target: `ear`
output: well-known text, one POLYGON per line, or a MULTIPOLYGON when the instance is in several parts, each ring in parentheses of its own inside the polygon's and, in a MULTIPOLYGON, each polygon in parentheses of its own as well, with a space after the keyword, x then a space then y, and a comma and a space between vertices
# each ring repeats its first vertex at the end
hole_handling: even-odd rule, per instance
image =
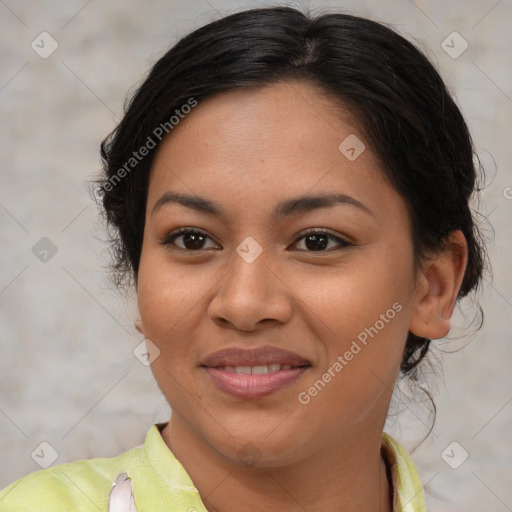
POLYGON ((134 323, 135 327, 139 333, 144 334, 143 331, 142 323, 141 319, 136 319, 134 323))
POLYGON ((418 272, 416 293, 409 331, 417 336, 432 339, 439 339, 447 335, 450 329, 450 320, 454 310, 458 294, 464 275, 467 263, 468 255, 466 239, 460 229, 449 233, 445 239, 445 244, 444 248, 426 261, 422 269, 418 272))

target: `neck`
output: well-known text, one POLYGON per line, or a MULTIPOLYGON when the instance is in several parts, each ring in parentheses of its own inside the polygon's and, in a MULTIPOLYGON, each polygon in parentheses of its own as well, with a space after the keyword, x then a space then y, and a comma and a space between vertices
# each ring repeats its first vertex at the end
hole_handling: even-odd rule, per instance
POLYGON ((285 510, 293 512, 336 510, 342 512, 392 512, 392 493, 386 465, 380 453, 380 432, 376 431, 371 438, 366 435, 341 439, 291 464, 263 468, 248 467, 221 455, 193 433, 174 413, 162 434, 165 442, 190 476, 209 512, 232 512, 247 509, 249 503, 253 511, 285 510))

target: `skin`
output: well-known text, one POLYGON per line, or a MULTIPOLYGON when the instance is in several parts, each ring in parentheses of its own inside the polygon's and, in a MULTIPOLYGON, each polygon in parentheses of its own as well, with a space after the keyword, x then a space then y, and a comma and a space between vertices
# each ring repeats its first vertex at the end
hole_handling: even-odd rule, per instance
POLYGON ((444 252, 430 256, 419 270, 414 267, 410 220, 406 204, 384 176, 369 145, 355 161, 349 161, 337 147, 351 133, 364 142, 364 136, 352 115, 339 109, 315 86, 295 81, 221 94, 200 103, 161 144, 151 171, 137 289, 141 332, 159 348, 160 354, 151 367, 157 382, 172 409, 172 417, 161 435, 191 477, 208 509, 229 512, 243 509, 305 511, 392 511, 391 488, 380 450, 381 435, 409 329, 419 335, 438 339, 446 335, 467 260, 466 244, 461 232, 450 233, 444 252), (242 400, 222 392, 199 364, 201 358, 220 349, 237 346, 256 347, 270 345, 290 350, 309 360, 313 365, 294 383, 261 400, 242 400), (308 390, 366 328, 374 325, 397 302, 402 308, 307 405, 299 402, 298 394, 308 390), (301 195, 339 192, 360 201, 368 210, 343 203, 274 220, 271 213, 277 202, 301 195), (218 204, 225 212, 223 216, 208 214, 172 202, 152 210, 163 194, 170 191, 198 195, 218 204), (207 235, 202 249, 186 252, 183 236, 164 246, 165 237, 183 226, 202 231, 207 235), (325 229, 354 245, 346 246, 331 238, 328 247, 316 252, 306 245, 308 230, 325 229), (241 258, 235 249, 250 235, 264 250, 252 264, 241 258), (244 445, 254 459, 248 466, 237 455, 244 445))

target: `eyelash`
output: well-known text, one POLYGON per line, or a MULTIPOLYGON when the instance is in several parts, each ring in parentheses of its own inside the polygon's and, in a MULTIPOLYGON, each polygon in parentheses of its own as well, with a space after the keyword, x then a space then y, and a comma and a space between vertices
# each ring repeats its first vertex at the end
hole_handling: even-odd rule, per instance
MULTIPOLYGON (((174 232, 168 234, 160 243, 167 247, 173 245, 172 250, 176 250, 194 254, 201 252, 208 249, 191 250, 175 246, 173 243, 177 238, 187 233, 199 234, 211 240, 213 240, 204 231, 194 228, 195 229, 184 227, 186 228, 181 228, 174 232)), ((312 229, 302 234, 294 241, 292 245, 296 244, 301 240, 311 235, 323 235, 332 240, 334 240, 339 243, 339 248, 345 248, 355 245, 327 230, 319 229, 312 229)), ((300 252, 319 253, 331 252, 333 248, 316 251, 301 249, 300 252)))

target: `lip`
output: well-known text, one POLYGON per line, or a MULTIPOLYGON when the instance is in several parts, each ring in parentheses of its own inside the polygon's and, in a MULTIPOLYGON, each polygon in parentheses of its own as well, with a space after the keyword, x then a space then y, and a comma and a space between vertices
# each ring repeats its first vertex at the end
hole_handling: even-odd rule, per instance
POLYGON ((252 349, 235 347, 215 352, 205 357, 200 364, 221 391, 241 399, 257 399, 266 397, 290 385, 302 376, 302 374, 312 365, 309 361, 295 353, 272 346, 265 346, 252 349), (225 369, 226 366, 258 366, 271 364, 288 365, 292 368, 261 374, 239 374, 225 369))
POLYGON ((293 367, 311 365, 310 361, 293 352, 273 346, 263 346, 257 348, 251 349, 236 347, 220 350, 209 355, 200 361, 201 366, 213 368, 221 366, 253 366, 273 364, 289 365, 293 367))

